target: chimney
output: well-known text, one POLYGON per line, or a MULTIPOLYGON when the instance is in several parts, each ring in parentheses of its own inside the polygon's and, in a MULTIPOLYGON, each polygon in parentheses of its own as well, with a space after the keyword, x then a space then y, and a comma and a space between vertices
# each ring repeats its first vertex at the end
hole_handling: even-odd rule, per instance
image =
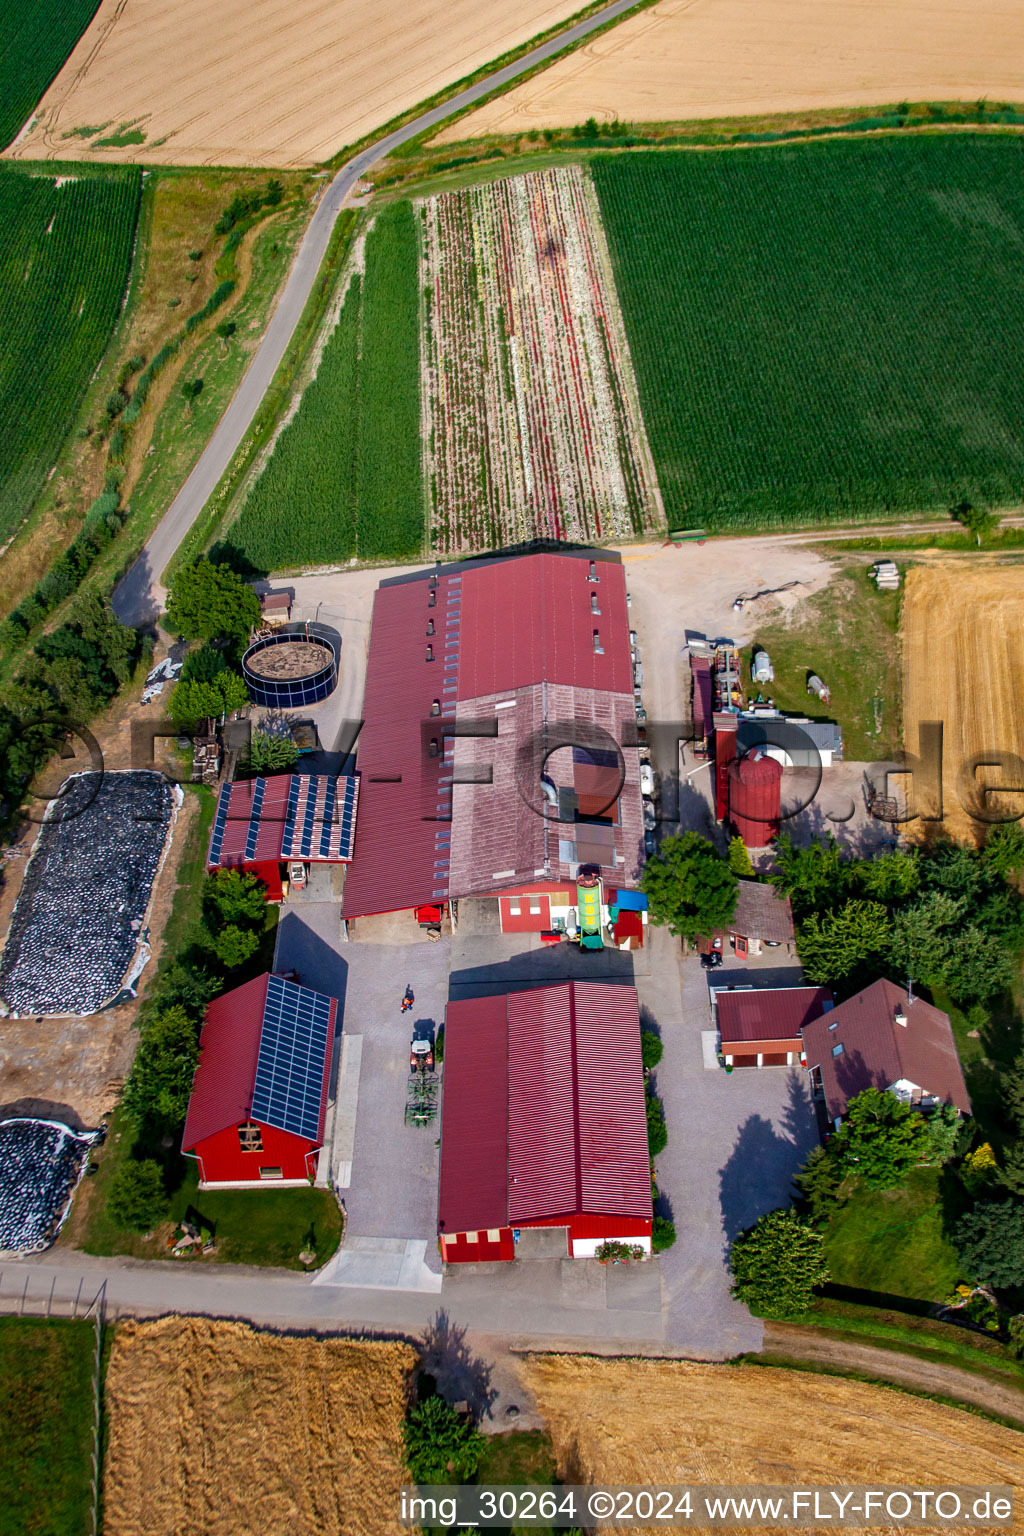
POLYGON ((900 1026, 906 1027, 907 1023, 907 1015, 902 1005, 900 1003, 895 1010, 894 1019, 895 1023, 900 1026))

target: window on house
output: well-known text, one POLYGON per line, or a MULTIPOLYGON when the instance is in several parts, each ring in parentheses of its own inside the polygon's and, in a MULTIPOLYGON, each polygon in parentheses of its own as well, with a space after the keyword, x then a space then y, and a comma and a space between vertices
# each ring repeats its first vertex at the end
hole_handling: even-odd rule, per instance
POLYGON ((260 1179, 275 1180, 283 1179, 283 1171, 281 1167, 271 1167, 261 1166, 259 1170, 260 1179))
POLYGON ((509 906, 510 915, 516 916, 520 915, 521 910, 520 901, 517 899, 510 899, 509 906))
POLYGON ((488 1229, 487 1234, 487 1240, 492 1243, 500 1242, 500 1229, 488 1229))
POLYGON ((530 915, 540 915, 541 911, 541 902, 537 899, 531 899, 530 904, 530 915))
POLYGON ((261 1126, 256 1123, 250 1122, 239 1125, 238 1130, 240 1149, 244 1152, 254 1151, 259 1152, 263 1151, 261 1126))
POLYGON ((842 1042, 838 1042, 832 1049, 832 1055, 834 1058, 844 1054, 844 1046, 842 1042))
POLYGON ((469 1231, 465 1234, 467 1243, 477 1243, 478 1239, 478 1232, 474 1230, 473 1231, 469 1231))

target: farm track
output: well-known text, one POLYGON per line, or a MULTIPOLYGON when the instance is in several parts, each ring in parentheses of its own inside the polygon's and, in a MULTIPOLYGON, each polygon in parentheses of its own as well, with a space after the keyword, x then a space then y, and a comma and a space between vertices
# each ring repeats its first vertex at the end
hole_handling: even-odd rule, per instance
POLYGON ((970 1404, 1024 1427, 1024 1381, 1003 1375, 993 1368, 983 1374, 936 1360, 925 1360, 909 1354, 848 1339, 837 1339, 815 1329, 780 1323, 765 1323, 763 1353, 812 1364, 826 1370, 855 1371, 919 1392, 970 1404))
POLYGON ((300 246, 262 342, 205 451, 144 548, 114 593, 113 606, 120 620, 131 625, 151 624, 162 609, 159 579, 236 453, 282 360, 313 287, 339 213, 360 177, 377 161, 411 139, 444 121, 447 117, 533 69, 557 53, 632 9, 638 0, 615 0, 609 5, 435 107, 430 108, 352 157, 337 173, 322 196, 300 246))

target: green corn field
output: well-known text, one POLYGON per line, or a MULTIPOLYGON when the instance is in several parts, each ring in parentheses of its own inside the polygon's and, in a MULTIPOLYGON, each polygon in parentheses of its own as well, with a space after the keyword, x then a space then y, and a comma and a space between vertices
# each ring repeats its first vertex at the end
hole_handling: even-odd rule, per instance
POLYGON ((57 172, 0 165, 0 423, 0 541, 8 537, 26 515, 50 469, 118 318, 129 275, 140 200, 141 172, 133 167, 76 170, 59 186, 57 172))
POLYGON ((416 223, 409 203, 397 203, 379 214, 367 239, 365 277, 352 277, 337 326, 326 344, 315 379, 305 389, 298 412, 279 437, 270 460, 252 488, 230 536, 256 566, 269 570, 342 561, 349 558, 398 560, 418 555, 424 539, 424 500, 420 449, 419 326, 416 223))
POLYGON ((5 4, 0 9, 0 147, 6 146, 15 138, 62 67, 98 8, 98 0, 32 0, 28 3, 5 4))
POLYGON ((866 519, 878 515, 947 509, 961 499, 987 505, 1018 504, 1024 494, 1024 372, 1020 360, 1024 315, 1024 141, 1018 135, 945 134, 702 152, 684 151, 597 157, 592 163, 650 440, 670 526, 748 527, 866 519))

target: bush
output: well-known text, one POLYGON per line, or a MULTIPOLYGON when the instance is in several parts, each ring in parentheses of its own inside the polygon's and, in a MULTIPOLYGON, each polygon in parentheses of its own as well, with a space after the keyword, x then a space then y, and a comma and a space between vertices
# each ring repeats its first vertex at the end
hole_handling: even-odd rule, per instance
POLYGON ((813 1299, 814 1288, 828 1282, 829 1272, 823 1249, 823 1235, 801 1219, 790 1209, 777 1209, 760 1218, 753 1228, 737 1237, 731 1245, 728 1262, 733 1278, 732 1293, 758 1317, 783 1318, 804 1314, 813 1299))
POLYGON ((251 736, 248 758, 249 769, 256 773, 283 771, 292 767, 298 759, 298 751, 290 736, 275 735, 262 731, 254 731, 251 736))
POLYGON ((143 1028, 140 1042, 124 1092, 124 1106, 138 1124, 151 1118, 174 1124, 183 1124, 187 1112, 192 1083, 199 1056, 198 1029, 182 1006, 173 1006, 152 1017, 143 1028))
POLYGON ((169 1203, 165 1190, 160 1165, 152 1159, 138 1161, 129 1158, 121 1167, 113 1179, 108 1200, 108 1209, 113 1220, 120 1226, 140 1232, 150 1231, 167 1212, 169 1203))
POLYGON ((674 1224, 670 1219, 655 1215, 653 1219, 652 1236, 652 1248, 655 1253, 661 1252, 670 1248, 675 1244, 677 1236, 674 1224))
POLYGON ((954 1239, 967 1273, 978 1282, 1004 1288, 1019 1286, 1024 1270, 1024 1203, 1013 1199, 982 1202, 956 1224, 954 1239))
POLYGON ((204 905, 212 906, 223 923, 236 925, 250 923, 262 929, 266 918, 266 885, 253 874, 235 869, 222 869, 207 877, 204 892, 204 905))
POLYGON ((412 1408, 405 1425, 406 1462, 415 1483, 424 1485, 466 1481, 475 1475, 484 1451, 484 1438, 471 1424, 459 1416, 443 1398, 436 1395, 412 1408))
POLYGON ((668 1137, 663 1108, 660 1100, 652 1095, 648 1094, 646 1104, 646 1114, 650 1157, 656 1157, 667 1145, 668 1137))
POLYGON ((650 1070, 659 1064, 663 1055, 663 1043, 659 1035, 649 1029, 641 1029, 641 1055, 644 1068, 650 1070))

